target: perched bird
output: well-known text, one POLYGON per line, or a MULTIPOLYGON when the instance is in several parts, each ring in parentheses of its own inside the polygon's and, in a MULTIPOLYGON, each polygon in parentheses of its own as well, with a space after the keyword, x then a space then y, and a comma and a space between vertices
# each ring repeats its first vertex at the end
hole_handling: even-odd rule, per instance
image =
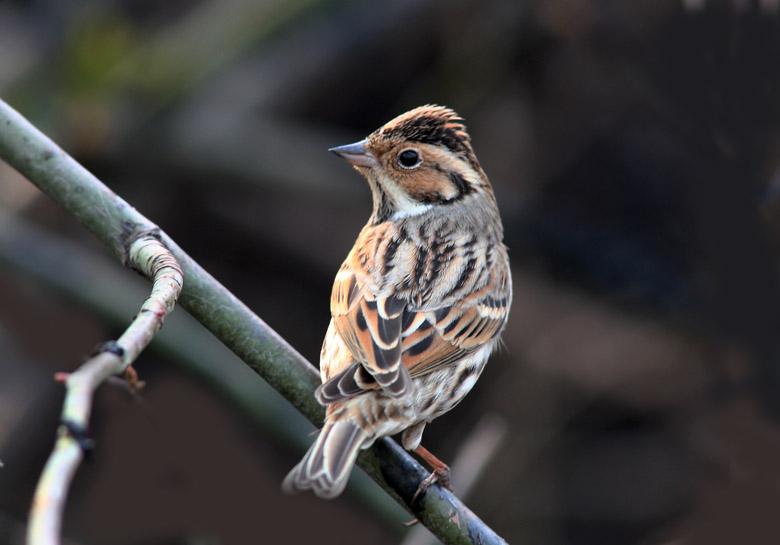
POLYGON ((326 421, 311 449, 283 481, 284 491, 311 490, 320 497, 333 498, 343 491, 359 451, 372 445, 378 438, 400 433, 404 448, 417 452, 434 470, 424 484, 426 488, 435 480, 448 481, 448 467, 420 445, 425 425, 454 407, 473 388, 507 321, 512 289, 507 250, 503 243, 503 229, 492 188, 475 155, 463 119, 450 109, 428 104, 398 116, 360 142, 331 149, 367 179, 373 198, 373 211, 336 276, 330 304, 332 318, 323 343, 320 363, 322 384, 316 391, 317 400, 326 407, 326 421))

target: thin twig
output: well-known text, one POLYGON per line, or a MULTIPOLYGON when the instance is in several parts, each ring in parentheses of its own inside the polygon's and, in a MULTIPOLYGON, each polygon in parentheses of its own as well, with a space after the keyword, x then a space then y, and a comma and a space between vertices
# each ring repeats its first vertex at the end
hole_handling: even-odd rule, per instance
MULTIPOLYGON (((160 232, 161 239, 177 259, 187 279, 179 303, 237 355, 316 425, 321 425, 325 413, 312 394, 320 382, 316 369, 282 338, 164 234, 160 232)), ((117 257, 126 262, 125 242, 137 232, 147 232, 158 227, 129 205, 4 102, 0 101, 0 156, 63 207, 107 245, 117 257)), ((359 464, 381 486, 446 544, 500 544, 505 542, 450 491, 438 485, 432 485, 420 499, 412 505, 411 500, 421 481, 428 476, 428 472, 392 440, 385 438, 360 455, 359 464)))
POLYGON ((162 326, 165 316, 172 311, 183 285, 183 276, 177 261, 164 245, 154 235, 148 234, 131 241, 128 252, 128 264, 153 280, 152 292, 128 328, 116 342, 106 343, 100 352, 82 365, 66 378, 66 392, 57 441, 44 469, 34 495, 27 535, 27 545, 55 545, 60 543, 60 531, 67 493, 74 474, 92 443, 87 434, 93 395, 97 387, 108 378, 125 371, 147 345, 162 326))

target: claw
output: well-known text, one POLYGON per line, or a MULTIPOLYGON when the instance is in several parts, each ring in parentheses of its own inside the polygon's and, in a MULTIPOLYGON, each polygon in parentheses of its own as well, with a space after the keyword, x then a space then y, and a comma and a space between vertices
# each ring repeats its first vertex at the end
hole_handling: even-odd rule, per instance
POLYGON ((449 466, 443 465, 439 467, 435 467, 428 477, 421 481, 415 493, 412 498, 411 503, 414 504, 420 496, 425 494, 428 488, 434 484, 437 484, 451 490, 450 471, 449 466))

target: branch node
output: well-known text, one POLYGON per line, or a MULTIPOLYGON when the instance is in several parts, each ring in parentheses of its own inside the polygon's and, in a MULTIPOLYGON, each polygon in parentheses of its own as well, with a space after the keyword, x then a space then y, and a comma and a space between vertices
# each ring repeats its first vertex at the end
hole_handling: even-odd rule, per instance
POLYGON ((60 433, 73 439, 82 451, 85 457, 88 457, 95 446, 95 442, 89 435, 85 427, 80 424, 68 419, 62 419, 61 424, 60 433))
POLYGON ((125 351, 123 347, 119 345, 116 340, 110 340, 99 344, 95 347, 90 355, 90 358, 94 357, 102 353, 108 352, 115 355, 120 358, 120 359, 124 357, 125 351))
POLYGON ((146 238, 152 238, 158 241, 162 242, 161 231, 157 226, 152 227, 146 226, 136 223, 125 221, 122 225, 122 247, 123 251, 121 256, 123 265, 143 275, 143 271, 139 270, 134 264, 130 254, 132 245, 137 241, 146 238))

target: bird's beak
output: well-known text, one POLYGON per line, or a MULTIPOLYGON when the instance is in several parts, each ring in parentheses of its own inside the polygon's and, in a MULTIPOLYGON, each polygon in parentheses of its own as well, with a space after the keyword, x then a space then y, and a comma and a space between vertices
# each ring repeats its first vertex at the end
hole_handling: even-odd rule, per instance
POLYGON ((378 165, 376 158, 367 148, 367 140, 363 140, 354 143, 328 149, 354 166, 367 167, 372 167, 378 165))

